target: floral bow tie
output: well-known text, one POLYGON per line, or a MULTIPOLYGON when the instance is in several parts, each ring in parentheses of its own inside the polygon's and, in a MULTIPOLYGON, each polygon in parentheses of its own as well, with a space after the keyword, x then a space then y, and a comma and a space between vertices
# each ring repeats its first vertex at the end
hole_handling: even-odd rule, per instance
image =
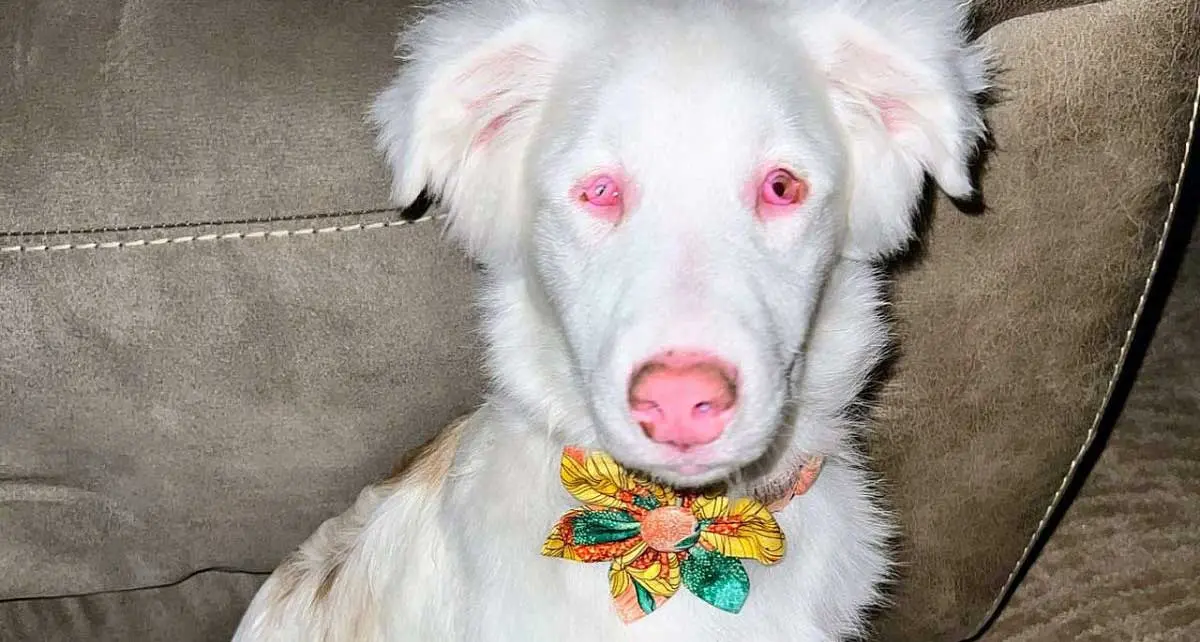
POLYGON ((779 510, 795 495, 806 491, 820 471, 821 460, 815 457, 805 466, 787 495, 769 507, 752 498, 731 499, 711 492, 702 494, 679 492, 630 474, 606 454, 567 447, 561 459, 561 481, 568 492, 585 505, 560 517, 542 548, 543 555, 581 562, 611 562, 609 573, 610 591, 620 617, 628 624, 652 612, 677 592, 681 584, 702 600, 731 614, 741 611, 749 592, 749 580, 740 558, 754 559, 768 566, 781 561, 785 551, 785 539, 770 509, 779 510))

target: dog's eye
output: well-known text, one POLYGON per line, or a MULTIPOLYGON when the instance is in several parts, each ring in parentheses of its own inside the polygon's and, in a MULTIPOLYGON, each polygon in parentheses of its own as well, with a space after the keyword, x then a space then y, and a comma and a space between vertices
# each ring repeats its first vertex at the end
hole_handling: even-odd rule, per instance
POLYGON ((620 181, 607 173, 583 179, 576 191, 578 201, 582 204, 593 214, 603 219, 615 222, 623 216, 624 202, 620 181))
POLYGON ((767 174, 762 183, 759 193, 758 202, 760 215, 767 217, 774 217, 788 213, 797 206, 803 203, 809 192, 809 183, 786 169, 781 168, 773 170, 767 174))
POLYGON ((582 201, 597 207, 611 207, 619 204, 621 199, 620 189, 616 181, 612 177, 605 175, 593 179, 584 186, 580 196, 582 201))

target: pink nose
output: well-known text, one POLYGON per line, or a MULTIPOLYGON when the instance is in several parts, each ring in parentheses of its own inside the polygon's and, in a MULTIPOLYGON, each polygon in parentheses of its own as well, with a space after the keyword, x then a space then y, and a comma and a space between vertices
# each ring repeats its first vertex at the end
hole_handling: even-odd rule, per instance
POLYGON ((632 417, 652 440, 684 450, 716 440, 724 430, 737 403, 737 370, 729 364, 713 356, 695 352, 668 352, 641 365, 631 377, 628 396, 632 417))

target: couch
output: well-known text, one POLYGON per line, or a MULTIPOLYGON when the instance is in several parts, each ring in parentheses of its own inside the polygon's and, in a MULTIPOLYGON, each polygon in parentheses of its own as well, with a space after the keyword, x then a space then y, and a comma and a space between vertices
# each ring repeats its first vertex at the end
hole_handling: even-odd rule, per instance
MULTIPOLYGON (((438 213, 390 207, 385 172, 364 119, 368 103, 391 75, 394 33, 411 11, 409 2, 368 0, 4 0, 0 10, 0 641, 227 640, 250 597, 278 561, 406 452, 476 404, 481 390, 479 341, 470 294, 474 266, 440 239, 438 213)), ((900 580, 873 627, 879 641, 1200 640, 1200 324, 1200 246, 1188 240, 1196 218, 1199 167, 1193 147, 1200 55, 1200 3, 1196 0, 977 0, 974 27, 997 51, 997 88, 989 98, 990 143, 978 162, 982 199, 957 204, 929 195, 919 242, 891 264, 895 351, 871 392, 872 432, 866 444, 902 527, 900 580)))

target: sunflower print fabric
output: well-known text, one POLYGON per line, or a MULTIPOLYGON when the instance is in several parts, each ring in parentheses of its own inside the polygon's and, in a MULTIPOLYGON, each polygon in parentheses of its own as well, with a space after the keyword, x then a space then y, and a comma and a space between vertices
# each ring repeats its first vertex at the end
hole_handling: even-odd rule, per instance
POLYGON ((585 505, 567 512, 556 524, 542 547, 542 555, 585 563, 609 562, 609 588, 622 621, 633 622, 656 610, 683 586, 702 600, 723 611, 738 613, 749 595, 749 580, 741 559, 752 559, 769 566, 780 561, 785 553, 785 538, 771 512, 763 503, 751 498, 731 499, 715 494, 687 494, 635 477, 604 453, 566 448, 561 459, 561 481, 568 492, 585 505))

